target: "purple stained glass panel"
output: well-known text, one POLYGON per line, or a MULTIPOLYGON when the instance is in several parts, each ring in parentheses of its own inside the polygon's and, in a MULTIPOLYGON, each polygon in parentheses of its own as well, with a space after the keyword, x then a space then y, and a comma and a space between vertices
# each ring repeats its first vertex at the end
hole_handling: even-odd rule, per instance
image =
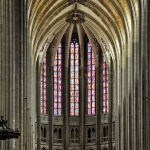
POLYGON ((75 38, 71 44, 70 49, 70 115, 73 116, 79 115, 79 44, 77 43, 76 42, 75 38))
POLYGON ((95 107, 96 107, 95 104, 95 62, 94 55, 91 44, 89 42, 88 44, 88 48, 87 46, 88 51, 87 56, 87 84, 88 82, 87 87, 87 111, 88 115, 94 115, 96 114, 95 107))
POLYGON ((106 59, 104 55, 103 58, 103 71, 102 76, 103 74, 102 79, 103 80, 102 83, 103 90, 102 93, 103 91, 103 95, 102 99, 103 103, 102 102, 103 106, 103 113, 108 113, 108 72, 107 68, 106 59))
POLYGON ((61 86, 62 81, 61 83, 62 71, 62 49, 61 42, 58 47, 58 49, 55 57, 54 64, 54 94, 53 92, 54 96, 54 114, 55 116, 62 115, 62 99, 61 95, 62 96, 61 90, 62 84, 61 86))
POLYGON ((40 93, 41 93, 40 96, 41 101, 40 99, 41 103, 41 113, 46 114, 46 55, 43 60, 42 69, 41 68, 40 82, 41 82, 40 85, 41 83, 40 88, 41 86, 40 93))

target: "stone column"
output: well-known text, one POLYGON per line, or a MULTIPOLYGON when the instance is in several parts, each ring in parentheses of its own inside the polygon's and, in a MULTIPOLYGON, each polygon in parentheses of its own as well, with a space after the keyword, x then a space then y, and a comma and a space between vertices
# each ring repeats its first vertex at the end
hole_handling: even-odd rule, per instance
POLYGON ((115 75, 116 79, 116 124, 115 128, 116 132, 116 150, 120 150, 120 145, 121 147, 120 142, 120 104, 121 106, 120 97, 120 92, 119 92, 121 87, 120 86, 120 71, 119 64, 117 64, 116 67, 116 72, 115 70, 116 77, 115 75))
POLYGON ((112 113, 113 103, 113 95, 112 97, 113 89, 113 63, 110 55, 109 57, 109 61, 110 59, 108 66, 107 64, 108 70, 108 90, 109 88, 108 92, 109 90, 108 96, 109 94, 108 101, 108 109, 109 107, 108 114, 108 136, 109 146, 109 150, 112 150, 112 119, 113 111, 112 113))
POLYGON ((79 100, 80 98, 79 108, 80 116, 79 116, 81 120, 81 137, 80 135, 81 139, 81 149, 85 149, 84 145, 85 143, 84 144, 85 138, 84 140, 85 136, 85 131, 84 126, 85 122, 86 106, 86 101, 87 103, 85 94, 86 90, 86 82, 87 84, 85 77, 86 79, 85 74, 84 76, 86 70, 84 69, 85 65, 84 62, 85 64, 84 59, 85 59, 84 55, 84 52, 86 48, 86 46, 84 49, 84 46, 86 42, 84 41, 84 37, 83 30, 80 24, 77 24, 78 35, 79 37, 80 53, 80 68, 79 73, 80 71, 80 79, 79 77, 80 82, 79 80, 80 85, 79 90, 80 88, 80 96, 79 100))
POLYGON ((140 146, 141 149, 148 150, 149 148, 149 140, 148 142, 149 136, 149 112, 148 92, 149 94, 148 87, 148 73, 149 75, 148 68, 148 59, 149 61, 148 52, 149 52, 148 45, 148 25, 147 26, 148 18, 148 13, 149 7, 147 6, 149 3, 148 1, 144 2, 145 1, 142 1, 140 6, 140 19, 139 21, 141 30, 140 31, 139 45, 140 45, 139 55, 139 59, 140 65, 139 63, 140 75, 140 88, 141 88, 139 92, 140 94, 140 96, 138 110, 140 118, 140 135, 141 139, 140 146))
POLYGON ((65 96, 64 105, 65 103, 64 109, 64 113, 65 129, 65 134, 66 134, 64 138, 65 138, 65 142, 64 149, 66 149, 67 150, 69 145, 69 133, 70 135, 69 128, 69 122, 68 122, 70 114, 70 110, 69 107, 70 109, 69 103, 70 105, 69 100, 70 100, 69 95, 71 93, 67 92, 71 90, 68 89, 70 89, 69 82, 69 78, 70 78, 69 74, 69 70, 67 62, 69 61, 69 57, 67 57, 69 54, 68 55, 70 49, 70 43, 69 45, 70 41, 70 38, 69 40, 67 36, 65 44, 65 56, 66 57, 65 60, 66 60, 65 65, 65 69, 64 67, 65 72, 65 76, 64 80, 65 78, 64 84, 65 86, 61 88, 65 88, 65 96), (67 56, 66 54, 68 54, 67 56))
MULTIPOLYGON (((0 115, 4 116, 5 118, 9 116, 9 113, 5 110, 10 106, 9 103, 10 96, 9 93, 10 89, 9 88, 9 75, 10 71, 9 64, 9 53, 6 52, 8 52, 9 44, 9 40, 10 38, 8 32, 9 34, 9 21, 8 10, 5 14, 6 10, 10 9, 8 5, 8 7, 5 6, 7 6, 9 2, 8 1, 0 0, 0 8, 1 12, 0 21, 0 43, 1 41, 0 46, 0 91, 1 95, 0 102, 0 115), (7 73, 7 77, 6 75, 7 73), (7 97, 7 101, 6 99, 7 97)), ((3 149, 5 149, 5 143, 4 141, 0 141, 0 147, 3 149)), ((9 119, 8 117, 7 120, 9 119)))
MULTIPOLYGON (((97 149, 100 149, 100 109, 101 111, 100 106, 100 99, 101 101, 100 94, 100 82, 101 84, 100 79, 100 71, 99 66, 100 68, 99 64, 97 64, 96 69, 96 87, 95 85, 96 89, 96 107, 97 121, 97 137, 96 135, 97 139, 97 149)), ((99 63, 99 60, 98 61, 99 63)))
POLYGON ((48 57, 46 57, 47 63, 47 113, 49 117, 49 150, 51 150, 53 146, 53 73, 54 75, 53 62, 54 60, 52 58, 51 45, 48 49, 46 56, 48 57))
POLYGON ((147 21, 148 25, 147 23, 147 32, 148 30, 147 34, 148 32, 147 42, 148 44, 146 52, 147 59, 146 62, 147 60, 146 67, 147 67, 146 74, 147 79, 146 80, 146 90, 147 88, 146 93, 146 121, 147 119, 146 129, 147 133, 146 131, 146 141, 147 139, 146 147, 147 145, 146 150, 150 149, 150 137, 149 139, 150 135, 150 122, 149 118, 150 114, 149 116, 150 112, 150 91, 149 93, 150 89, 150 72, 149 74, 150 70, 150 50, 149 52, 150 48, 150 11, 149 6, 150 8, 150 3, 148 0, 147 2, 147 10, 146 8, 147 12, 148 19, 147 21))
POLYGON ((64 134, 65 132, 65 142, 64 149, 67 150, 69 145, 69 133, 70 135, 69 128, 69 122, 68 122, 70 115, 70 109, 69 111, 70 105, 69 107, 70 102, 69 93, 68 91, 70 91, 69 80, 70 76, 69 75, 69 58, 70 44, 73 28, 73 26, 75 25, 71 24, 65 35, 65 61, 66 59, 65 64, 65 69, 64 67, 65 73, 65 79, 64 83, 65 93, 65 98, 64 105, 65 103, 64 110, 64 118, 65 130, 64 134))
POLYGON ((36 82, 37 84, 36 83, 37 89, 37 150, 41 150, 41 105, 40 96, 41 98, 40 93, 40 88, 41 84, 40 86, 40 81, 41 67, 39 67, 43 65, 39 65, 39 61, 38 63, 39 59, 37 62, 37 78, 36 76, 37 80, 36 82))
POLYGON ((8 121, 8 125, 12 128, 14 129, 19 128, 21 135, 18 140, 14 139, 5 142, 6 141, 1 141, 0 143, 0 147, 5 150, 6 149, 12 149, 10 150, 17 149, 22 150, 24 147, 24 134, 26 134, 24 130, 24 126, 27 122, 23 119, 26 114, 27 113, 23 110, 24 106, 24 97, 26 97, 24 91, 24 87, 25 89, 24 83, 26 82, 25 77, 24 64, 27 63, 23 60, 25 59, 24 52, 25 51, 27 50, 25 46, 26 44, 25 38, 26 38, 25 32, 27 32, 24 22, 25 20, 24 15, 26 14, 24 1, 18 1, 0 0, 0 9, 2 13, 1 15, 0 22, 0 28, 1 32, 0 37, 0 42, 1 40, 0 47, 1 61, 0 68, 1 74, 0 76, 1 80, 0 84, 1 90, 1 98, 0 115, 4 115, 5 119, 9 120, 8 121))

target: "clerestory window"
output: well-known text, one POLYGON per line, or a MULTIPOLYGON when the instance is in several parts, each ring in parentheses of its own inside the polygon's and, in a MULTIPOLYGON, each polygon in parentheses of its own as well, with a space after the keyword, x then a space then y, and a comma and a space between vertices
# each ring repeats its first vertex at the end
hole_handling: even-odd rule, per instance
POLYGON ((79 116, 79 45, 76 39, 73 39, 70 46, 70 115, 73 116, 79 116))

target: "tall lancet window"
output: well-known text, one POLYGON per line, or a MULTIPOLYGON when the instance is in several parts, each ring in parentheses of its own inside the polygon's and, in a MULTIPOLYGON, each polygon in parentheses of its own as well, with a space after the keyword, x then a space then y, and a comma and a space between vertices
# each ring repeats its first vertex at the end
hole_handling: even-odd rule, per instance
POLYGON ((57 52, 55 57, 54 64, 54 114, 55 116, 62 115, 62 90, 61 92, 62 86, 62 46, 63 45, 59 44, 57 52))
POLYGON ((106 61, 106 59, 103 55, 103 71, 102 76, 103 74, 102 79, 103 77, 102 81, 103 93, 103 113, 108 113, 108 71, 106 61))
POLYGON ((41 87, 40 88, 40 93, 41 97, 40 95, 41 105, 41 113, 46 114, 46 57, 44 57, 41 71, 40 80, 41 87))
POLYGON ((87 98, 88 104, 87 102, 88 110, 88 115, 94 115, 96 114, 95 105, 96 107, 95 102, 95 62, 94 55, 91 44, 89 43, 88 42, 87 58, 87 84, 88 82, 87 87, 87 98))
POLYGON ((71 43, 70 50, 70 115, 73 116, 78 116, 79 114, 79 45, 77 41, 75 40, 77 39, 73 39, 71 43))

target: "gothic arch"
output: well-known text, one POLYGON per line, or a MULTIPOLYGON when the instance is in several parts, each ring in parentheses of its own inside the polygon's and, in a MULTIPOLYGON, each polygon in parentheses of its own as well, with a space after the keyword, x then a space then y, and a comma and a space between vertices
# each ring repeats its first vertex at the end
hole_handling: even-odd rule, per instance
MULTIPOLYGON (((99 40, 100 35, 103 35, 104 40, 109 44, 110 50, 113 57, 114 61, 119 61, 122 56, 121 51, 125 51, 130 48, 130 46, 126 47, 123 46, 129 41, 131 36, 128 31, 130 31, 132 26, 131 23, 130 11, 135 12, 133 10, 128 8, 135 8, 133 2, 127 3, 125 0, 123 4, 119 1, 115 3, 109 3, 109 5, 105 3, 100 3, 99 1, 95 2, 90 2, 90 1, 82 5, 78 3, 77 4, 78 10, 80 10, 84 12, 86 21, 84 24, 92 31, 96 30, 93 35, 97 38, 98 42, 99 40), (124 35, 128 36, 127 37, 127 41, 125 40, 124 35), (124 5, 125 11, 121 11, 124 5), (116 12, 120 15, 116 16, 114 12, 116 12), (103 22, 98 18, 103 18, 103 22), (107 27, 107 26, 110 26, 109 31, 107 27), (98 23, 93 23, 96 21, 98 23), (113 41, 114 37, 116 37, 115 40, 114 39, 113 41), (99 24, 99 27, 96 25, 99 24), (107 9, 108 11, 105 10, 107 9)), ((60 30, 59 25, 54 25, 52 28, 52 26, 48 24, 45 27, 44 22, 48 22, 49 18, 53 18, 49 20, 53 23, 50 24, 54 24, 57 22, 62 25, 64 26, 62 22, 60 20, 64 21, 67 16, 67 14, 70 10, 74 9, 74 4, 68 5, 68 3, 64 1, 60 0, 60 1, 56 3, 52 2, 36 4, 32 1, 29 2, 29 10, 31 9, 35 9, 35 12, 30 13, 32 12, 28 11, 31 17, 29 17, 30 30, 31 28, 30 33, 31 37, 33 37, 33 35, 37 35, 31 40, 37 42, 31 42, 32 44, 33 57, 37 57, 38 54, 37 54, 42 44, 47 38, 52 40, 53 36, 49 37, 49 35, 55 34, 56 35, 58 30, 60 30), (38 19, 42 17, 37 13, 39 8, 43 14, 42 19, 38 19), (39 30, 37 30, 37 24, 40 26, 39 30), (47 35, 43 32, 44 30, 42 29, 45 29, 46 33, 48 33, 47 35), (49 7, 50 5, 52 9, 45 9, 49 7), (49 27, 50 32, 46 31, 49 27), (49 12, 45 13, 43 13, 47 10, 49 12), (37 37, 41 37, 42 38, 37 39, 37 37), (57 13, 59 9, 60 13, 57 13), (55 16, 52 14, 56 14, 55 16), (58 18, 61 17, 61 19, 58 18)))

